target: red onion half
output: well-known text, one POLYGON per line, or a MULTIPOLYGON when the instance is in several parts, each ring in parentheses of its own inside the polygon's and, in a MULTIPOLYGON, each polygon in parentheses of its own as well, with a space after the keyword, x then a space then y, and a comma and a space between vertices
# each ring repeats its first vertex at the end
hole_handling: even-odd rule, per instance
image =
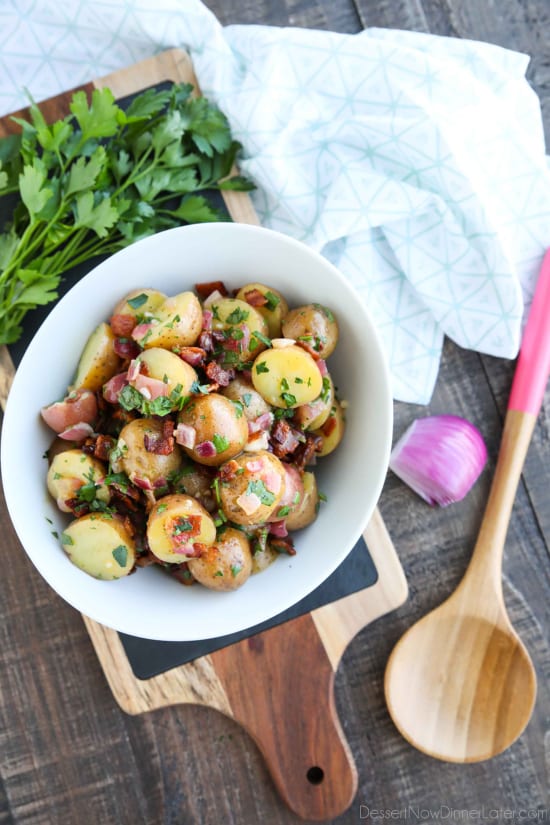
POLYGON ((438 415, 415 420, 395 445, 391 453, 389 465, 390 469, 430 505, 446 506, 464 498, 478 478, 487 460, 487 451, 482 436, 475 426, 465 419, 450 415, 438 415))

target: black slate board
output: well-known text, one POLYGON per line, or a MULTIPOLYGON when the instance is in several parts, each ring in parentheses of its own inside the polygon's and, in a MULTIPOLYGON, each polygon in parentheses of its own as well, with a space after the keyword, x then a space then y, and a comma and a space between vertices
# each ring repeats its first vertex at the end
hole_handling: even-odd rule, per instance
POLYGON ((140 679, 147 679, 196 659, 305 614, 312 610, 374 585, 378 578, 378 573, 362 537, 342 564, 314 591, 295 605, 271 619, 243 631, 216 638, 192 642, 164 642, 147 640, 123 634, 119 635, 134 675, 140 679))

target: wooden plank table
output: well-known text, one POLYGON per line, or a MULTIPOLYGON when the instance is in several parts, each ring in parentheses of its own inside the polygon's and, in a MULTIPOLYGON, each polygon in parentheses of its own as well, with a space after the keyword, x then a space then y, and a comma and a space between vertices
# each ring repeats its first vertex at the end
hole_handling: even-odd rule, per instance
MULTIPOLYGON (((20 551, 2 501, 0 519, 4 565, 0 585, 0 823, 109 825, 214 823, 287 825, 301 821, 284 806, 269 778, 256 746, 234 722, 202 707, 166 708, 137 717, 126 716, 115 704, 79 614, 56 597, 20 551)), ((451 591, 463 573, 479 525, 496 456, 513 364, 463 351, 448 342, 430 412, 463 414, 481 428, 490 452, 489 466, 466 500, 442 511, 427 508, 390 473, 379 506, 399 551, 409 581, 410 599, 403 607, 363 630, 348 647, 336 676, 336 705, 359 772, 359 790, 350 810, 334 821, 344 823, 381 819, 373 810, 394 809, 394 818, 415 821, 426 812, 428 817, 524 821, 547 822, 550 757, 550 498, 548 492, 550 457, 550 397, 548 393, 529 453, 510 528, 505 559, 505 595, 511 617, 534 658, 540 680, 536 711, 525 733, 511 749, 490 762, 464 766, 439 763, 415 751, 398 735, 387 714, 382 693, 382 673, 391 648, 404 630, 451 591)), ((499 0, 337 0, 207 0, 223 23, 265 23, 323 28, 353 32, 365 26, 387 26, 482 39, 525 51, 533 56, 528 76, 540 96, 550 138, 550 7, 547 0, 499 0)), ((413 418, 428 411, 411 405, 395 404, 395 432, 398 436, 413 418)))

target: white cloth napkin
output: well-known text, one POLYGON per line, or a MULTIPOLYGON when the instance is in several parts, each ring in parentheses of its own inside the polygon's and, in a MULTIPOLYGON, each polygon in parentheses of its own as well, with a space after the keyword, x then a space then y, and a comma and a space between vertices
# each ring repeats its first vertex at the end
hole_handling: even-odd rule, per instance
POLYGON ((395 399, 427 404, 434 388, 444 334, 464 347, 507 358, 517 355, 524 307, 529 304, 543 250, 550 245, 550 179, 538 100, 524 78, 528 57, 492 45, 409 32, 372 29, 354 35, 259 26, 222 26, 199 0, 37 0, 31 4, 0 0, 0 112, 5 113, 25 105, 24 86, 39 100, 174 46, 190 51, 202 90, 223 108, 244 151, 241 167, 260 187, 253 196, 263 224, 299 238, 331 258, 357 288, 371 310, 389 360, 395 399))

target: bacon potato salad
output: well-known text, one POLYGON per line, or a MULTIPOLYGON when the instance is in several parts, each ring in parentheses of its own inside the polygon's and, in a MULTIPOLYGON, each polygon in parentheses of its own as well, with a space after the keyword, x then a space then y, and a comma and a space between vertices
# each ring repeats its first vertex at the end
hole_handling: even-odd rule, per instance
POLYGON ((322 498, 315 480, 315 461, 336 449, 344 434, 344 404, 340 404, 326 361, 338 343, 338 323, 330 309, 317 303, 291 308, 277 290, 260 283, 249 283, 231 295, 220 281, 169 297, 153 289, 136 289, 117 303, 109 320, 100 324, 90 335, 65 398, 41 408, 42 419, 57 434, 48 452, 47 489, 61 510, 73 518, 59 538, 72 563, 98 579, 119 579, 146 565, 160 565, 184 584, 198 583, 213 590, 230 591, 242 586, 251 574, 263 570, 280 554, 295 554, 291 533, 314 521, 322 498))

